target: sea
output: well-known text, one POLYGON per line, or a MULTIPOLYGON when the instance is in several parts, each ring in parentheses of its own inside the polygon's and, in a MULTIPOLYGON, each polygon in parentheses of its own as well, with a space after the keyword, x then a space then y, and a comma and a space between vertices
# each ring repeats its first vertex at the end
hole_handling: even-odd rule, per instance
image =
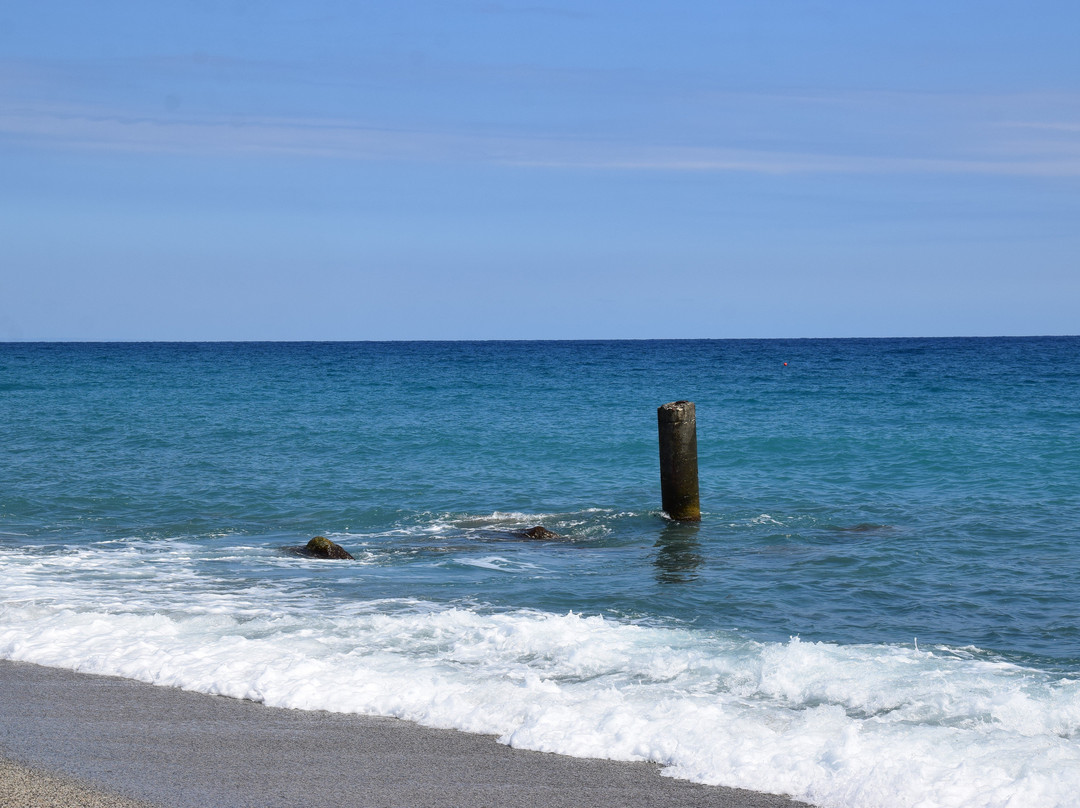
POLYGON ((1080 337, 1031 338, 478 342, 1 344, 0 356, 0 657, 288 707, 387 716, 492 736, 511 746, 584 757, 656 762, 665 776, 784 794, 827 808, 1080 805, 1080 337), (702 520, 674 523, 661 511, 656 410, 675 399, 696 403, 702 520), (292 550, 320 534, 342 545, 356 560, 310 559, 292 550), (539 524, 559 537, 533 540, 523 532, 539 524))

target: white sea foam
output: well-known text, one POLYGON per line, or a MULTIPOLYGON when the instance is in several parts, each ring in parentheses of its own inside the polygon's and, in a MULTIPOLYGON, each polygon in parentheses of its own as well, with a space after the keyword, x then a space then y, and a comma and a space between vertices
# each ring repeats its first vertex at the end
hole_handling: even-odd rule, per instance
MULTIPOLYGON (((610 532, 608 528, 595 518, 601 514, 609 518, 634 515, 629 513, 618 514, 609 509, 597 508, 587 508, 570 512, 530 513, 511 511, 495 511, 489 514, 439 513, 423 513, 421 522, 413 524, 401 524, 389 529, 376 532, 365 531, 361 540, 397 538, 416 539, 451 533, 464 536, 494 532, 518 531, 541 524, 555 528, 574 537, 610 532)), ((352 543, 358 540, 357 536, 347 533, 328 535, 334 540, 352 543)))
POLYGON ((599 508, 588 508, 578 511, 570 512, 528 513, 512 511, 506 512, 496 511, 488 515, 461 515, 455 516, 447 515, 443 517, 447 523, 459 528, 472 529, 502 529, 534 526, 538 524, 579 525, 585 522, 584 517, 590 517, 599 514, 612 515, 612 510, 599 508))
POLYGON ((584 756, 659 762, 668 776, 787 794, 824 806, 1040 806, 1075 806, 1080 787, 1080 683, 955 649, 789 642, 761 643, 730 635, 669 627, 623 623, 592 616, 524 611, 486 612, 413 601, 327 601, 294 584, 268 581, 242 588, 194 563, 197 547, 172 544, 159 551, 135 544, 121 549, 44 554, 10 550, 0 554, 0 656, 249 699, 283 707, 390 715, 430 725, 494 734, 513 746, 584 756))
POLYGON ((538 569, 535 564, 507 559, 500 556, 489 556, 477 558, 469 558, 465 557, 457 559, 454 563, 502 572, 509 572, 513 573, 538 569))
POLYGON ((749 520, 748 524, 755 525, 768 525, 783 526, 784 523, 767 514, 760 514, 759 516, 749 520))

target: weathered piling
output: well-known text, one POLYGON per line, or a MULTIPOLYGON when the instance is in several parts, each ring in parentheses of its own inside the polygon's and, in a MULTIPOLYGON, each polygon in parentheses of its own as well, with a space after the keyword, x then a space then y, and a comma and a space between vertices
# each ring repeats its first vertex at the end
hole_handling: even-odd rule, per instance
POLYGON ((688 401, 678 401, 662 405, 658 410, 659 454, 663 510, 673 519, 681 521, 700 521, 700 513, 695 404, 688 401))

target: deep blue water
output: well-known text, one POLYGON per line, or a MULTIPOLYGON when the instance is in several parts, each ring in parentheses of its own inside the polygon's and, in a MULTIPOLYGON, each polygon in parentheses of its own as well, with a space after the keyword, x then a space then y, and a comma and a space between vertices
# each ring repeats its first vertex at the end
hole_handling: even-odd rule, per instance
MULTIPOLYGON (((0 545, 54 552, 116 540, 191 541, 207 548, 242 544, 275 548, 326 533, 373 561, 310 584, 344 598, 400 598, 589 614, 733 630, 761 640, 948 644, 1065 673, 1080 670, 1080 338, 566 342, 131 344, 7 344, 0 346, 0 545), (668 523, 660 514, 655 409, 682 397, 697 402, 703 518, 699 528, 668 523), (504 532, 540 522, 569 537, 561 543, 515 541, 504 532), (511 576, 467 561, 492 557, 537 573, 511 576)), ((222 562, 238 584, 308 572, 250 566, 238 558, 222 562)))

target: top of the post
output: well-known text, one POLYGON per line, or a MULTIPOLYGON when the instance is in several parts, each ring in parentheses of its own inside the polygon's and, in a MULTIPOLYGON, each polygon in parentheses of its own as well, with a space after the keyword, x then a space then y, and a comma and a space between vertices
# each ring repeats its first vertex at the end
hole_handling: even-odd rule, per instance
POLYGON ((667 403, 658 408, 658 420, 666 422, 677 422, 696 421, 695 403, 684 400, 667 403))

